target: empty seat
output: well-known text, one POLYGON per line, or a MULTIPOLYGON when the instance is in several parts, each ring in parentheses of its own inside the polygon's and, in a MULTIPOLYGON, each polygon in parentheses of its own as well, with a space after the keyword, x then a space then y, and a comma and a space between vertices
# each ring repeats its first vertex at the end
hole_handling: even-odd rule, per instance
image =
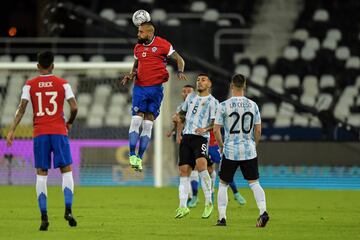
POLYGON ((360 58, 356 56, 353 56, 349 58, 346 62, 346 63, 345 67, 349 69, 349 68, 358 69, 360 68, 360 58))
POLYGON ((81 55, 71 55, 68 57, 68 61, 71 62, 83 62, 83 59, 81 55))
POLYGON ((250 80, 251 82, 256 84, 260 86, 265 86, 265 78, 261 76, 256 75, 252 75, 250 78, 250 80))
POLYGON ((336 82, 334 76, 330 75, 322 75, 320 79, 320 83, 319 85, 321 89, 328 88, 335 88, 336 82))
POLYGON ((122 18, 118 18, 115 20, 115 24, 117 24, 119 26, 127 26, 129 23, 127 19, 122 18))
POLYGON ((284 58, 290 60, 294 60, 298 58, 299 56, 299 52, 297 48, 292 46, 287 46, 284 50, 283 54, 284 58))
POLYGON ((300 54, 301 58, 307 61, 310 61, 314 59, 316 55, 315 49, 308 47, 303 47, 300 54))
POLYGON ((121 121, 120 117, 113 116, 109 116, 105 118, 105 126, 114 127, 119 127, 121 125, 121 121))
POLYGON ((111 100, 110 103, 112 105, 121 106, 125 105, 125 104, 127 101, 127 96, 124 94, 120 93, 116 93, 111 96, 111 100))
POLYGON ((337 48, 335 52, 335 55, 337 59, 342 61, 347 60, 350 56, 350 51, 348 47, 344 46, 341 46, 337 48))
POLYGON ((116 17, 116 13, 113 9, 108 8, 101 10, 100 15, 100 16, 110 21, 114 21, 116 17))
POLYGON ((167 18, 167 14, 165 10, 163 9, 154 9, 151 13, 151 20, 154 22, 164 22, 167 18))
POLYGON ((337 42, 341 40, 342 38, 342 34, 340 30, 338 29, 333 28, 335 29, 330 29, 327 31, 326 38, 329 39, 337 41, 337 42))
POLYGON ((318 128, 321 127, 321 123, 319 119, 317 118, 319 117, 313 116, 309 119, 309 125, 310 127, 314 127, 318 128))
POLYGON ((304 41, 309 37, 309 34, 307 30, 305 29, 298 29, 293 33, 292 38, 297 40, 304 41))
POLYGON ((86 122, 88 127, 93 128, 98 128, 103 126, 103 117, 101 116, 91 115, 88 117, 86 122))
POLYGON ((166 22, 166 25, 171 26, 175 26, 173 27, 178 26, 182 25, 181 24, 181 21, 179 19, 175 18, 170 18, 172 19, 168 19, 166 22))
POLYGON ((11 62, 12 60, 11 56, 9 55, 1 55, 0 58, 0 62, 11 62))
POLYGON ((274 119, 276 117, 277 113, 277 108, 275 103, 264 103, 261 108, 261 117, 265 119, 274 119))
POLYGON ((308 117, 302 115, 296 114, 295 114, 293 118, 293 126, 303 127, 307 127, 309 123, 309 121, 308 117))
POLYGON ((78 104, 81 105, 88 106, 92 100, 92 98, 91 94, 87 93, 80 93, 77 98, 78 104))
POLYGON ((320 47, 320 42, 317 38, 313 37, 308 38, 305 42, 305 46, 304 47, 310 48, 316 50, 318 50, 320 47))
POLYGON ((322 46, 322 47, 326 49, 335 50, 337 47, 337 41, 330 39, 327 38, 323 41, 322 46))
POLYGON ((190 7, 190 11, 195 12, 203 12, 207 9, 207 5, 205 1, 196 1, 192 2, 192 3, 190 7))
POLYGON ((230 27, 232 24, 230 20, 228 19, 220 19, 217 21, 217 25, 221 27, 230 27))
POLYGON ((284 102, 283 101, 280 105, 278 115, 281 116, 291 117, 293 116, 295 111, 295 107, 291 104, 284 102))
POLYGON ((357 76, 355 83, 355 87, 360 88, 360 76, 357 76))
POLYGON ((84 104, 84 105, 79 103, 78 108, 77 117, 80 118, 86 118, 88 115, 88 106, 84 104))
POLYGON ((283 77, 280 75, 273 75, 271 76, 270 76, 268 81, 267 86, 274 91, 280 94, 282 94, 284 93, 283 82, 283 77))
POLYGON ((316 96, 319 92, 318 85, 318 80, 316 76, 310 75, 306 75, 303 80, 303 84, 304 94, 312 96, 316 96))
POLYGON ((241 74, 247 77, 251 76, 250 75, 251 70, 249 66, 247 65, 237 65, 235 69, 235 73, 241 74))
POLYGON ((274 124, 274 127, 281 128, 283 128, 290 127, 291 123, 291 117, 285 116, 280 116, 276 117, 274 124))
POLYGON ((268 70, 266 66, 262 65, 255 65, 253 68, 252 74, 253 76, 257 76, 261 77, 265 79, 268 75, 268 70))
POLYGON ((57 63, 61 63, 66 62, 66 57, 63 55, 55 55, 54 58, 54 62, 57 63))
POLYGON ((248 87, 247 90, 247 95, 250 97, 261 97, 262 94, 261 93, 259 90, 252 87, 248 87))
POLYGON ((94 55, 92 56, 91 56, 89 60, 91 61, 89 62, 104 62, 106 61, 104 56, 102 55, 94 55))
POLYGON ((351 125, 356 127, 360 127, 360 114, 354 114, 350 115, 347 119, 347 123, 351 125))
POLYGON ((213 9, 210 9, 206 10, 202 17, 202 20, 205 21, 210 22, 214 22, 218 21, 218 20, 220 16, 219 12, 217 11, 219 10, 213 9))
POLYGON ((299 88, 300 86, 300 79, 298 75, 287 75, 285 78, 285 80, 284 85, 286 89, 295 88, 299 88))
POLYGON ((30 60, 30 58, 26 55, 19 55, 15 57, 14 62, 29 62, 30 60))
POLYGON ((317 9, 314 14, 313 16, 313 20, 319 22, 327 22, 329 19, 329 14, 327 10, 325 9, 317 9))
POLYGON ((316 101, 315 99, 315 95, 305 95, 303 94, 300 99, 300 102, 304 105, 311 107, 313 107, 314 106, 316 101))

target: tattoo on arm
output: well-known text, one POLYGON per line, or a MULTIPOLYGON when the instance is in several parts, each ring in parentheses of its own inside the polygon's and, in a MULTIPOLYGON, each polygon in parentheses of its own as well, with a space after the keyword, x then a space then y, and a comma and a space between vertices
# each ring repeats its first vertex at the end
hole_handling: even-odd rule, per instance
POLYGON ((178 70, 179 71, 183 72, 184 71, 185 63, 184 59, 175 51, 174 53, 170 55, 170 58, 174 60, 177 64, 178 70))
POLYGON ((15 117, 12 124, 11 125, 10 130, 15 131, 16 128, 20 122, 22 118, 25 113, 28 102, 29 101, 25 99, 21 99, 21 101, 19 105, 17 111, 16 109, 15 117))

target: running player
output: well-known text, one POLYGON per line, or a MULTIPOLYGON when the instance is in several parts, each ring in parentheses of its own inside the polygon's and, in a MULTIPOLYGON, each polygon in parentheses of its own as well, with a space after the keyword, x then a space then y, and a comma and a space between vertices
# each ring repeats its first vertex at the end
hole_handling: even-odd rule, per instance
POLYGON ((265 193, 259 182, 258 164, 256 147, 259 143, 261 135, 261 122, 260 113, 257 104, 244 96, 246 84, 246 78, 242 75, 238 74, 233 76, 230 85, 232 94, 231 98, 221 103, 217 112, 214 129, 214 133, 220 150, 223 154, 223 160, 222 160, 219 174, 220 180, 218 195, 218 204, 219 218, 217 222, 217 226, 226 226, 226 209, 228 201, 228 197, 227 193, 228 183, 232 182, 235 172, 239 166, 244 177, 248 182, 253 194, 260 212, 256 225, 258 227, 265 227, 269 219, 266 209, 265 193), (223 143, 220 130, 223 125, 225 133, 223 143))
POLYGON ((197 78, 197 90, 198 94, 193 93, 188 95, 182 107, 182 111, 179 113, 182 120, 185 116, 185 125, 182 138, 181 139, 178 133, 178 140, 180 140, 179 167, 180 176, 179 193, 180 204, 176 212, 175 218, 181 218, 187 215, 190 211, 186 204, 187 202, 189 191, 189 177, 192 169, 197 168, 202 182, 202 187, 205 198, 205 208, 201 218, 208 218, 211 214, 213 209, 213 205, 211 197, 211 179, 207 167, 207 147, 209 136, 209 132, 213 127, 214 120, 218 102, 209 92, 212 84, 207 74, 200 74, 197 78))
POLYGON ((169 75, 166 69, 167 58, 170 58, 176 61, 178 69, 178 75, 179 80, 187 80, 184 71, 185 62, 181 56, 176 52, 168 41, 160 37, 154 35, 155 29, 154 25, 150 21, 140 25, 138 29, 138 42, 134 49, 134 57, 135 59, 133 67, 129 75, 124 76, 122 83, 123 85, 131 80, 135 81, 132 98, 132 117, 129 132, 129 146, 130 150, 129 157, 130 165, 137 171, 142 171, 142 158, 145 151, 151 138, 153 122, 160 113, 160 108, 163 97, 163 83, 168 81, 169 75), (138 153, 135 152, 138 140, 139 146, 138 153), (142 131, 139 135, 139 129, 142 124, 142 131))
POLYGON ((60 168, 62 175, 62 189, 64 194, 65 204, 65 213, 64 217, 72 228, 78 224, 72 214, 72 205, 74 189, 74 184, 71 165, 72 159, 67 135, 77 115, 77 106, 75 98, 70 85, 67 81, 52 74, 54 55, 50 52, 46 51, 38 54, 38 68, 40 72, 39 76, 27 81, 22 91, 21 101, 15 115, 15 119, 11 125, 7 138, 7 146, 9 147, 13 144, 14 133, 24 114, 29 101, 31 101, 34 115, 33 122, 34 120, 34 144, 35 168, 37 169, 36 186, 37 197, 41 215, 41 225, 39 230, 44 231, 48 229, 49 224, 47 212, 47 181, 48 169, 51 168, 51 154, 53 154, 53 168, 60 168), (70 104, 71 113, 69 120, 65 122, 63 110, 65 99, 70 104))

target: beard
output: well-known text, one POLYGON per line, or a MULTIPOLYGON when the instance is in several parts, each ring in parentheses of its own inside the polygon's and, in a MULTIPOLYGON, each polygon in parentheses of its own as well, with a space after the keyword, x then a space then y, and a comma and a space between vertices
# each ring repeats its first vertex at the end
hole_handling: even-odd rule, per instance
POLYGON ((147 41, 147 39, 138 38, 137 43, 142 44, 146 43, 147 41))

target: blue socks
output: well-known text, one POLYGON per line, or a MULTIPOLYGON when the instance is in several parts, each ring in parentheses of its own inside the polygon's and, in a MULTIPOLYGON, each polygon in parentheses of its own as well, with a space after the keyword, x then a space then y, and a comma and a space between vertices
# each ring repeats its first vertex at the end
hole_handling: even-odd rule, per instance
POLYGON ((198 183, 200 182, 196 181, 191 181, 191 185, 193 194, 193 196, 197 196, 198 192, 198 183))
POLYGON ((229 183, 229 185, 234 194, 236 194, 238 192, 237 187, 234 181, 230 182, 232 183, 229 183))
POLYGON ((130 156, 135 155, 135 151, 137 142, 139 137, 139 133, 134 131, 134 132, 129 133, 129 142, 130 152, 129 154, 130 156))

